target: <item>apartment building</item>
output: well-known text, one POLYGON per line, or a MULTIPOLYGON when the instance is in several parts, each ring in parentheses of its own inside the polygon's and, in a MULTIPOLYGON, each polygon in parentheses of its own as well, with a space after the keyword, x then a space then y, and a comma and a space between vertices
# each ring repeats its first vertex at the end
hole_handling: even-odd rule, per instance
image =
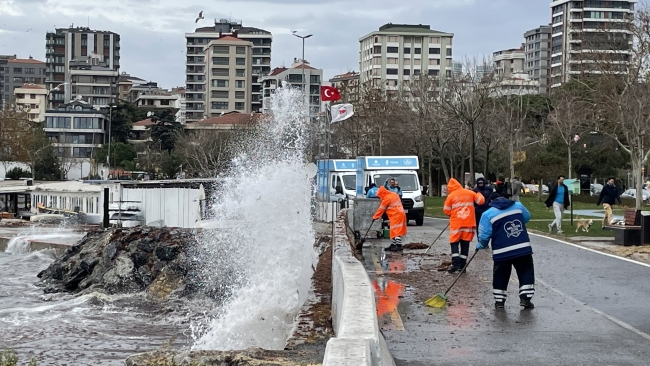
POLYGON ((536 80, 539 84, 539 93, 544 94, 549 94, 549 72, 551 56, 551 25, 543 25, 539 27, 528 31, 524 33, 525 45, 524 44, 525 54, 525 61, 524 72, 528 74, 531 80, 536 80))
POLYGON ((208 43, 205 49, 205 81, 201 75, 188 75, 188 83, 192 81, 204 81, 206 86, 204 116, 215 117, 233 110, 242 113, 250 113, 252 109, 252 55, 253 43, 230 35, 224 35, 219 38, 208 43))
POLYGON ((66 28, 58 28, 53 32, 46 33, 46 67, 47 89, 51 92, 50 107, 56 107, 61 104, 68 103, 79 95, 90 103, 94 103, 96 98, 102 103, 108 100, 107 104, 116 102, 118 97, 117 82, 112 81, 115 75, 119 76, 120 58, 120 36, 114 32, 93 30, 86 27, 72 27, 66 28), (77 93, 79 89, 73 87, 78 83, 84 93, 77 93), (92 69, 84 69, 82 66, 83 62, 92 69), (107 86, 109 94, 102 94, 107 86), (73 79, 73 75, 78 76, 75 82, 73 79), (61 83, 65 85, 55 90, 61 83), (70 72, 84 70, 86 72, 70 72), (86 87, 91 87, 90 92, 86 87), (79 81, 80 78, 87 81, 79 81))
POLYGON ((312 67, 307 61, 300 59, 295 59, 290 68, 280 67, 273 70, 270 75, 262 78, 263 91, 264 95, 262 111, 264 114, 270 110, 271 96, 276 90, 284 86, 291 87, 308 90, 309 106, 310 115, 313 116, 319 113, 321 109, 320 88, 322 84, 323 70, 312 67))
POLYGON ((63 159, 76 159, 80 162, 85 159, 90 164, 90 159, 108 138, 106 132, 108 128, 108 116, 88 103, 82 100, 76 100, 69 103, 60 105, 55 109, 47 110, 45 114, 45 121, 44 130, 53 145, 56 156, 63 159))
POLYGON ((344 74, 336 75, 328 81, 341 92, 341 102, 355 104, 359 102, 360 98, 360 73, 352 71, 344 74))
POLYGON ((523 47, 522 48, 502 50, 494 52, 492 56, 493 57, 494 71, 497 76, 507 78, 516 73, 521 73, 524 71, 525 55, 523 47))
POLYGON ((553 0, 550 4, 552 12, 550 79, 551 88, 555 88, 572 78, 582 75, 596 75, 602 72, 600 67, 604 64, 597 62, 605 56, 608 61, 621 62, 626 62, 630 60, 633 39, 633 35, 630 29, 635 7, 639 0, 615 1, 589 0, 580 1, 576 0, 553 0))
POLYGON ((372 32, 360 38, 360 80, 362 84, 372 80, 374 83, 385 82, 388 88, 395 88, 403 80, 407 80, 412 76, 423 74, 434 76, 452 76, 452 46, 453 34, 432 30, 429 25, 393 24, 389 23, 380 27, 378 31, 372 32))
POLYGON ((132 102, 130 93, 132 88, 145 84, 148 84, 146 80, 133 76, 123 71, 118 78, 118 99, 121 100, 132 102))
POLYGON ((534 95, 540 93, 539 81, 532 79, 527 73, 521 72, 517 72, 505 77, 504 77, 498 81, 498 85, 492 90, 492 96, 497 98, 503 96, 513 96, 534 95))
POLYGON ((14 88, 15 103, 18 107, 25 111, 28 115, 29 120, 35 122, 43 122, 45 118, 45 113, 47 105, 47 95, 48 93, 44 85, 33 84, 29 83, 15 89, 14 88))
MULTIPOLYGON (((271 54, 272 34, 265 30, 252 27, 244 27, 241 21, 223 19, 214 21, 214 26, 198 28, 192 33, 185 33, 187 47, 186 56, 186 117, 188 122, 197 121, 211 116, 213 112, 212 106, 211 93, 208 93, 208 79, 212 79, 212 66, 206 56, 206 49, 210 43, 225 36, 231 36, 240 40, 247 41, 252 44, 252 49, 248 56, 246 73, 250 73, 251 84, 244 91, 249 97, 250 111, 260 111, 262 107, 262 91, 261 78, 271 73, 271 54)), ((234 103, 247 103, 239 99, 229 103, 229 110, 217 109, 221 112, 236 111, 235 107, 242 105, 234 103)), ((229 93, 242 92, 236 88, 236 84, 229 84, 229 93)), ((218 106, 222 107, 226 104, 218 104, 218 106)), ((245 65, 232 65, 241 67, 245 65)), ((221 87, 218 91, 224 91, 221 87)))
POLYGON ((14 90, 28 83, 40 85, 45 84, 46 66, 44 62, 35 59, 31 56, 26 59, 21 59, 14 55, 0 55, 0 109, 4 109, 14 96, 14 90))

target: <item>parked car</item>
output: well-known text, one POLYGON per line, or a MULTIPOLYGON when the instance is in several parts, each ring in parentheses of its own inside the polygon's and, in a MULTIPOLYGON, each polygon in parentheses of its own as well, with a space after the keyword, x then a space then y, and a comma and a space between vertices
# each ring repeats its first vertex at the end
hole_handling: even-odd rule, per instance
MULTIPOLYGON (((527 184, 526 186, 527 190, 527 194, 529 192, 534 194, 538 194, 539 190, 539 186, 535 184, 527 184)), ((542 185, 542 194, 547 194, 549 193, 549 189, 547 185, 542 185)))
POLYGON ((601 184, 595 183, 590 185, 590 194, 591 196, 600 195, 601 192, 603 188, 603 185, 601 184))
MULTIPOLYGON (((636 197, 636 189, 629 189, 627 190, 621 194, 621 198, 628 198, 635 199, 636 197)), ((643 201, 648 202, 650 202, 650 190, 649 192, 646 188, 642 189, 642 196, 643 201)))

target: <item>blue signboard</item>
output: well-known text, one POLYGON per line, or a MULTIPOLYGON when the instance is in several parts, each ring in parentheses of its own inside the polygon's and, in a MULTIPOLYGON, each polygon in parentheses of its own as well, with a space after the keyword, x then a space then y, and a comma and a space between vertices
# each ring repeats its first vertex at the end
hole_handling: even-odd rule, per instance
POLYGON ((356 171, 357 165, 356 161, 354 160, 334 160, 334 170, 340 171, 343 170, 356 171))
POLYGON ((408 169, 415 170, 419 169, 418 156, 385 157, 381 156, 375 157, 365 157, 366 169, 408 169))

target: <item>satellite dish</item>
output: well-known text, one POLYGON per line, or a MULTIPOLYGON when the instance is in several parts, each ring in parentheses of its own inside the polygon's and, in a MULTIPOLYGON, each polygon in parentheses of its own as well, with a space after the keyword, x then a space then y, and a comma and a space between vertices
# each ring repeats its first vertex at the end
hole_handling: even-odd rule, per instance
POLYGON ((314 177, 317 173, 318 170, 316 165, 313 163, 308 163, 305 168, 307 173, 308 177, 314 177))
POLYGON ((152 117, 150 116, 154 115, 154 113, 150 111, 148 112, 147 113, 147 117, 152 117))

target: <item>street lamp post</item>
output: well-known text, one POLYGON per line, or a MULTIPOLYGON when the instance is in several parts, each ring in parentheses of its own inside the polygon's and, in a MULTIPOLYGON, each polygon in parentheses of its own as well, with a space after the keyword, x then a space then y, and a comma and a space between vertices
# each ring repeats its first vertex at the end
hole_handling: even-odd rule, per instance
POLYGON ((302 36, 298 35, 296 31, 292 31, 293 35, 297 37, 302 39, 302 84, 303 92, 306 94, 308 103, 307 104, 309 110, 309 95, 307 90, 306 90, 305 69, 305 39, 312 37, 314 35, 310 34, 305 36, 302 36))

